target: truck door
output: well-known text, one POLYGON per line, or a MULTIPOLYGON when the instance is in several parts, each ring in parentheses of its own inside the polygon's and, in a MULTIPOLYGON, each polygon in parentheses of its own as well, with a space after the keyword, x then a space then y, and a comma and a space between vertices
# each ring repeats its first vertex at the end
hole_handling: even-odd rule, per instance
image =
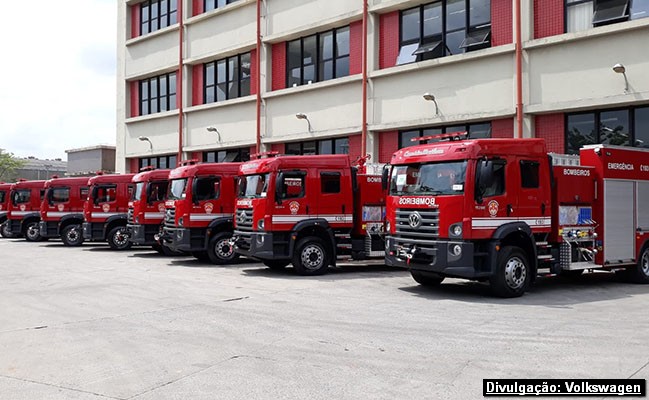
POLYGON ((317 193, 318 215, 326 220, 335 227, 345 223, 348 227, 353 221, 353 211, 352 190, 350 182, 351 177, 348 175, 343 175, 340 171, 323 169, 317 171, 318 176, 314 186, 317 193))
MULTIPOLYGON (((51 187, 48 192, 47 197, 48 195, 48 216, 51 216, 49 212, 56 213, 62 213, 67 210, 70 211, 70 187, 51 187)), ((63 214, 53 214, 60 216, 63 214)))
POLYGON ((548 231, 551 223, 550 206, 550 179, 548 162, 545 160, 536 160, 523 157, 516 158, 517 181, 518 194, 515 199, 517 203, 514 207, 513 216, 526 223, 536 231, 541 230, 548 231))
POLYGON ((514 197, 515 188, 509 182, 508 178, 513 174, 512 163, 502 158, 490 158, 477 161, 475 177, 474 200, 474 210, 472 221, 472 229, 474 238, 478 239, 491 237, 493 231, 503 224, 516 221, 513 216, 514 206, 511 201, 514 197))
POLYGON ((312 213, 316 213, 317 211, 312 203, 313 196, 307 191, 311 185, 307 184, 307 171, 303 170, 293 170, 289 171, 281 171, 277 178, 275 212, 273 212, 273 224, 289 228, 293 226, 298 222, 309 218, 312 213))

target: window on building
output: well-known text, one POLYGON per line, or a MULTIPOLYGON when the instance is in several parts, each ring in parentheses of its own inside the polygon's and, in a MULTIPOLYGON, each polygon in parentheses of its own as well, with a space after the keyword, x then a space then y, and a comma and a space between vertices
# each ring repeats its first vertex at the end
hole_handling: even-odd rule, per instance
POLYGON ((171 73, 157 76, 139 81, 139 89, 140 109, 139 115, 146 115, 176 109, 176 73, 171 73))
POLYGON ((349 74, 350 34, 348 26, 293 40, 287 43, 287 86, 290 87, 333 79, 350 75, 349 74))
POLYGON ((468 139, 491 138, 491 122, 475 124, 428 128, 407 130, 399 132, 399 148, 414 146, 421 144, 432 143, 439 141, 439 139, 431 139, 422 141, 418 140, 413 141, 413 139, 444 134, 446 133, 463 132, 468 132, 468 139))
POLYGON ((287 143, 285 147, 285 153, 288 155, 314 155, 337 154, 349 154, 349 138, 338 138, 336 139, 326 139, 314 141, 287 143))
POLYGON ((204 64, 204 100, 205 104, 246 96, 250 95, 251 63, 250 53, 243 54, 234 56, 204 64))
POLYGON ((238 0, 204 0, 204 10, 207 11, 213 10, 219 8, 221 8, 229 4, 236 2, 238 0))
POLYGON ((203 162, 211 163, 232 162, 244 162, 250 160, 250 148, 240 148, 238 149, 231 149, 215 151, 209 151, 203 153, 203 162))
POLYGON ((177 23, 177 0, 150 0, 140 3, 140 20, 141 34, 143 35, 173 25, 177 23))
POLYGON ((649 148, 649 107, 640 107, 638 108, 631 108, 582 113, 568 114, 566 118, 566 153, 571 154, 578 154, 581 147, 592 144, 606 144, 649 148))
POLYGON ((566 0, 566 32, 574 32, 586 30, 595 27, 648 17, 649 17, 649 0, 566 0))
POLYGON ((166 155, 164 156, 160 156, 144 158, 139 158, 139 168, 152 167, 158 169, 172 169, 176 168, 177 164, 177 155, 166 155))
POLYGON ((491 31, 491 0, 443 0, 401 11, 400 20, 400 49, 397 61, 397 65, 441 57, 490 47, 491 31))

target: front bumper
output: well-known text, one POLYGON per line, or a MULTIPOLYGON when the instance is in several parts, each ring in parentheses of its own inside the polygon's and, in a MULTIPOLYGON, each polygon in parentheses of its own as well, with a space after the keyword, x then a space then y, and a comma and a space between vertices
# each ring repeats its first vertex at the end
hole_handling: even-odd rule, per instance
POLYGON ((476 255, 473 243, 458 241, 432 241, 425 247, 414 245, 397 244, 396 240, 388 235, 386 239, 386 266, 403 267, 416 271, 431 272, 444 276, 472 279, 487 277, 491 275, 491 271, 484 271, 476 261, 476 255), (459 255, 454 254, 457 245, 461 251, 459 255))
POLYGON ((186 252, 186 253, 203 251, 207 250, 206 242, 207 228, 181 228, 165 226, 161 235, 160 238, 163 241, 165 246, 176 252, 186 252))
POLYGON ((39 221, 39 227, 40 235, 45 238, 56 238, 60 236, 59 227, 59 221, 39 221))
POLYGON ((235 252, 249 258, 264 260, 271 260, 290 259, 287 240, 278 240, 273 233, 267 232, 245 232, 235 231, 233 239, 235 252))
POLYGON ((136 245, 143 245, 148 246, 158 244, 154 236, 160 233, 160 226, 156 224, 127 224, 126 228, 128 233, 130 242, 136 245))

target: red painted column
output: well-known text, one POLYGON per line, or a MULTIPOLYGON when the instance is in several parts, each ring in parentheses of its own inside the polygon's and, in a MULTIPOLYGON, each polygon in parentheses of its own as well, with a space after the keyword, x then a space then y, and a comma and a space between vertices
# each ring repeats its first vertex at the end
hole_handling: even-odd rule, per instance
POLYGON ((192 7, 192 16, 195 16, 203 13, 204 11, 204 1, 202 0, 193 0, 192 7))
POLYGON ((134 5, 130 6, 131 20, 131 38, 139 37, 141 33, 140 30, 141 26, 140 15, 140 7, 139 3, 134 5))
POLYGON ((271 146, 271 151, 273 152, 277 152, 280 154, 284 154, 285 152, 285 144, 281 143, 273 143, 271 146))
POLYGON ((251 79, 250 84, 250 94, 252 95, 258 93, 258 85, 257 62, 257 50, 250 50, 250 59, 251 63, 250 70, 250 75, 251 79))
POLYGON ((139 81, 129 81, 130 91, 130 117, 135 117, 139 116, 139 81))
POLYGON ((491 138, 514 138, 514 122, 515 124, 514 118, 507 118, 505 119, 499 119, 491 121, 491 138))
POLYGON ((534 1, 534 38, 540 38, 562 34, 564 33, 564 0, 543 0, 543 1, 534 1))
POLYGON ((191 159, 196 160, 198 160, 198 162, 202 162, 203 160, 203 152, 199 151, 194 151, 196 152, 192 152, 191 157, 191 159))
POLYGON ((350 75, 359 74, 362 72, 362 37, 363 33, 362 26, 362 21, 357 21, 350 24, 350 75))
POLYGON ((192 105, 199 105, 204 104, 204 93, 203 89, 204 83, 204 64, 193 65, 192 72, 192 105))
POLYGON ((272 49, 272 90, 277 90, 286 88, 286 42, 279 43, 273 44, 272 49))
POLYGON ((385 163, 390 162, 393 153, 398 150, 398 131, 386 131, 380 133, 379 140, 379 163, 385 163))
POLYGON ((391 67, 396 65, 396 61, 399 53, 399 41, 400 29, 399 25, 400 15, 398 11, 380 15, 379 40, 379 68, 382 69, 391 67))
POLYGON ((513 41, 513 19, 512 0, 491 0, 491 43, 492 47, 512 43, 513 41))
POLYGON ((565 136, 566 132, 565 125, 565 117, 563 113, 553 114, 537 115, 535 118, 535 137, 545 139, 548 152, 565 153, 565 136))
POLYGON ((139 159, 137 158, 130 158, 129 161, 129 169, 130 173, 138 173, 139 171, 139 159))
POLYGON ((355 134, 357 135, 351 135, 348 137, 349 143, 348 141, 349 147, 349 155, 351 160, 353 161, 360 157, 362 153, 362 139, 361 135, 355 134))

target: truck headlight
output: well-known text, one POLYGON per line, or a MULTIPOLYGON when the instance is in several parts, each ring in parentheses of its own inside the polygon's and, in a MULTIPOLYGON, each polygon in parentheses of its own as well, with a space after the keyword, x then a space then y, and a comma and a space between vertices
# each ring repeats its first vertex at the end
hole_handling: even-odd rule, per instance
POLYGON ((257 226, 258 231, 263 231, 265 226, 264 221, 264 219, 263 218, 258 221, 257 226))
POLYGON ((452 237, 457 238, 461 238, 463 232, 462 228, 462 224, 458 223, 459 224, 454 224, 449 227, 449 236, 452 237))
POLYGON ((385 225, 386 233, 390 233, 391 231, 391 225, 390 221, 386 221, 385 225))
POLYGON ((450 249, 453 256, 459 257, 462 253, 462 249, 461 245, 457 244, 453 244, 455 245, 451 245, 450 249))

